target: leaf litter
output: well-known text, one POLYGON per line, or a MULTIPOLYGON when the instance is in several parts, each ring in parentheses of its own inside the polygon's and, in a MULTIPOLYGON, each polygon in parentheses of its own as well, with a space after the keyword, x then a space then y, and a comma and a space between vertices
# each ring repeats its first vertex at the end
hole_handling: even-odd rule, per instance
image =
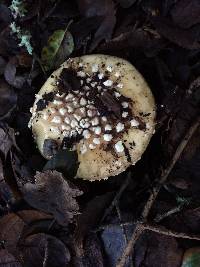
POLYGON ((199 119, 199 101, 200 49, 199 20, 200 8, 198 0, 166 1, 103 0, 87 1, 38 1, 24 1, 27 11, 23 17, 14 18, 6 0, 0 4, 0 159, 0 235, 1 242, 0 259, 2 266, 47 266, 126 266, 132 266, 132 261, 135 266, 156 266, 160 267, 192 265, 198 267, 197 261, 199 254, 199 195, 200 191, 199 180, 200 167, 199 148, 199 126, 189 139, 181 155, 176 158, 176 164, 170 173, 151 209, 147 200, 149 195, 157 186, 157 182, 168 167, 180 143, 185 142, 186 133, 199 119), (127 180, 128 172, 124 172, 118 177, 92 184, 78 179, 74 179, 78 166, 77 154, 66 150, 58 151, 50 161, 43 160, 34 143, 31 133, 27 126, 30 115, 29 110, 33 103, 36 94, 50 73, 71 56, 79 56, 90 52, 110 54, 128 59, 141 72, 152 89, 157 105, 157 130, 140 162, 129 170, 131 174, 127 180), (31 36, 30 43, 33 48, 33 56, 29 55, 25 47, 19 47, 18 42, 9 25, 13 22, 24 32, 30 32, 31 36), (132 248, 129 242, 135 229, 152 229, 144 230, 132 248), (146 204, 150 212, 146 222, 141 221, 141 215, 146 204), (129 251, 126 257, 121 256, 125 251, 129 251))
POLYGON ((23 195, 25 200, 32 206, 43 211, 54 215, 54 217, 60 225, 66 226, 70 223, 74 216, 78 214, 78 204, 75 199, 75 197, 79 196, 83 193, 77 189, 71 188, 68 182, 63 178, 61 174, 56 171, 46 171, 42 173, 37 172, 34 178, 36 183, 26 183, 22 188, 23 195))

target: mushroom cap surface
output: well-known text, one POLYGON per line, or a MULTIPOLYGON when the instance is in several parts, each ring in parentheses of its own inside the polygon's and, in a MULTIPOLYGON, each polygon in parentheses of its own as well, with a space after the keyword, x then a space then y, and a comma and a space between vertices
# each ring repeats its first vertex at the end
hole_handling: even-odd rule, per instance
POLYGON ((53 72, 42 87, 38 93, 32 109, 31 108, 32 115, 29 125, 32 129, 33 134, 39 149, 41 153, 45 158, 50 159, 57 149, 65 143, 73 150, 77 150, 79 166, 76 177, 91 181, 105 179, 111 176, 115 176, 127 169, 130 165, 134 165, 141 157, 147 146, 154 132, 156 111, 154 99, 150 89, 142 76, 135 68, 132 64, 125 60, 117 57, 105 55, 96 54, 94 55, 87 55, 70 59, 63 63, 60 68, 53 72), (51 154, 45 146, 51 144, 51 154))

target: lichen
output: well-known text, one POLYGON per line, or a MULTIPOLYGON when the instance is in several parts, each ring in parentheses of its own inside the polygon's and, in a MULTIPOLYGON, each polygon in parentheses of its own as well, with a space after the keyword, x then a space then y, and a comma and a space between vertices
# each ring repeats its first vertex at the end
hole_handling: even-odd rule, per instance
POLYGON ((12 0, 12 2, 9 8, 10 8, 12 15, 14 18, 21 17, 25 16, 25 15, 27 11, 25 7, 25 3, 23 1, 19 0, 12 0))
POLYGON ((33 48, 30 42, 31 36, 30 32, 26 30, 21 29, 19 26, 17 26, 15 22, 12 22, 10 25, 10 26, 12 33, 17 35, 17 37, 20 41, 21 42, 17 45, 20 47, 24 46, 27 50, 27 52, 31 55, 32 55, 33 49, 33 48))

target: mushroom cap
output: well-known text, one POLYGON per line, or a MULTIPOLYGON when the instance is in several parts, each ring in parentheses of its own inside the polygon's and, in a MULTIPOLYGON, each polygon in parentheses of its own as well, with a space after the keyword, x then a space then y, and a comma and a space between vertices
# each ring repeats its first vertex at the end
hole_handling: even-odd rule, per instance
POLYGON ((32 110, 32 117, 29 123, 41 154, 48 159, 53 156, 45 152, 45 145, 46 140, 53 141, 54 146, 61 146, 64 140, 71 144, 71 149, 76 150, 78 155, 79 165, 76 177, 91 181, 105 179, 119 174, 138 161, 145 150, 154 132, 155 124, 155 105, 154 98, 150 89, 144 79, 134 66, 127 61, 118 57, 96 54, 94 55, 87 55, 70 59, 63 63, 47 80, 37 95, 32 110))

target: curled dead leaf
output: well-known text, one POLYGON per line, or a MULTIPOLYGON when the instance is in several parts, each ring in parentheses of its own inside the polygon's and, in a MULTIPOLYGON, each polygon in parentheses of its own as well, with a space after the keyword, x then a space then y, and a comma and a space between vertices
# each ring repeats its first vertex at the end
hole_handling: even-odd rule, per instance
POLYGON ((59 224, 67 226, 72 220, 74 216, 78 214, 79 207, 77 202, 75 198, 83 193, 77 189, 71 187, 69 183, 63 178, 62 174, 56 171, 46 171, 44 172, 37 172, 35 176, 35 183, 27 183, 22 187, 22 191, 25 199, 29 204, 35 208, 51 214, 52 214, 59 224))

